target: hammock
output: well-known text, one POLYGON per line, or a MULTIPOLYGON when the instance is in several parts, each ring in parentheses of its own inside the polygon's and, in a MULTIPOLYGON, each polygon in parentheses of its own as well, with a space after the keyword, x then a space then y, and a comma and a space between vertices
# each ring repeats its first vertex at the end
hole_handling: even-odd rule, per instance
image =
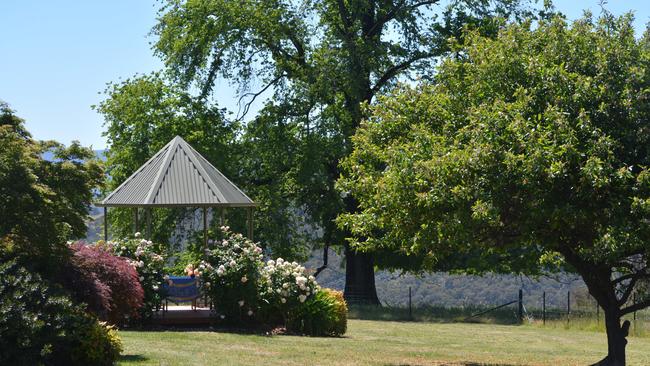
POLYGON ((183 302, 194 301, 200 297, 199 289, 198 278, 194 277, 194 278, 187 276, 169 276, 169 280, 164 282, 163 287, 165 295, 165 299, 173 302, 177 304, 183 302))

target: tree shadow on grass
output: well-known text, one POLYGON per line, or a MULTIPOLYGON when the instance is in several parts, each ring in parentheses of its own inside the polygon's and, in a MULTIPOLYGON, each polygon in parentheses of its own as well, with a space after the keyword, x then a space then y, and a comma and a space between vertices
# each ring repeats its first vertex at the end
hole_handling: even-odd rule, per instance
MULTIPOLYGON (((518 366, 520 365, 508 364, 504 364, 498 363, 500 364, 490 363, 480 363, 468 361, 459 361, 461 362, 443 363, 435 363, 434 366, 518 366)), ((402 364, 387 364, 384 366, 419 366, 419 364, 411 364, 406 363, 402 364)))
POLYGON ((150 358, 137 354, 127 354, 125 355, 120 355, 119 361, 122 363, 136 363, 146 361, 150 358))

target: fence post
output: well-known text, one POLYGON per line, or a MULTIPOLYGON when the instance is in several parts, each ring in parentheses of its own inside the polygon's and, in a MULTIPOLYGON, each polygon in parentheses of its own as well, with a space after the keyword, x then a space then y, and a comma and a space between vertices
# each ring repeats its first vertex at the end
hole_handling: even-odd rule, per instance
MULTIPOLYGON (((635 310, 633 313, 634 332, 635 336, 637 333, 637 313, 635 310)), ((635 293, 633 297, 633 304, 634 306, 637 302, 637 294, 635 293)))
POLYGON ((518 320, 521 325, 523 322, 523 290, 521 289, 519 289, 518 298, 518 320))
POLYGON ((412 320, 413 320, 412 309, 412 295, 411 286, 409 286, 409 319, 412 320))
POLYGON ((570 297, 571 299, 570 291, 567 291, 567 324, 571 323, 570 322, 570 316, 571 310, 570 297))
POLYGON ((544 290, 543 295, 543 312, 542 316, 543 320, 543 325, 545 325, 546 321, 546 293, 544 290))

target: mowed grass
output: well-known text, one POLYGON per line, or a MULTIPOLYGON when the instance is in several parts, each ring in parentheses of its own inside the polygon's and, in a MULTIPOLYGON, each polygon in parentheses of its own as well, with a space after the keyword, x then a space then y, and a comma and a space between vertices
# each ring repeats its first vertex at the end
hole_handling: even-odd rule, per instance
MULTIPOLYGON (((522 326, 456 323, 422 323, 387 321, 349 320, 347 336, 340 338, 326 338, 287 336, 282 335, 272 336, 200 331, 120 331, 125 348, 120 364, 127 365, 378 365, 497 365, 501 366, 518 365, 587 365, 600 360, 606 352, 606 339, 604 333, 575 330, 541 328, 533 326, 522 326)), ((630 337, 628 347, 628 365, 650 365, 650 338, 640 337, 630 337)))

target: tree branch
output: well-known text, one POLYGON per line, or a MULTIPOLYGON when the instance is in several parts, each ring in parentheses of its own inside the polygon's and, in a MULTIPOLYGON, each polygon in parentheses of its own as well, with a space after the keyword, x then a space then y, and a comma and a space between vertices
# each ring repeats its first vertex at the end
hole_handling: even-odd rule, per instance
POLYGON ((637 311, 642 310, 648 307, 650 307, 650 298, 635 304, 629 306, 625 308, 621 309, 620 314, 622 316, 637 311))
POLYGON ((385 24, 394 19, 397 15, 400 10, 410 11, 426 5, 431 5, 439 3, 439 0, 434 0, 420 1, 413 4, 407 7, 404 7, 406 0, 400 0, 399 3, 393 6, 390 11, 386 13, 383 17, 379 18, 369 30, 366 34, 367 37, 372 37, 378 34, 385 24))
POLYGON ((405 61, 390 68, 382 75, 371 89, 372 95, 376 94, 384 85, 398 74, 404 70, 410 67, 414 62, 435 56, 435 53, 428 52, 419 54, 405 61))
POLYGON ((283 73, 275 78, 271 81, 259 91, 255 93, 245 93, 241 95, 237 103, 239 107, 236 120, 241 120, 248 112, 252 104, 256 99, 256 98, 278 82, 287 75, 283 73), (253 96, 244 106, 243 114, 239 115, 239 113, 241 110, 241 103, 243 99, 248 96, 253 96))
POLYGON ((350 17, 350 15, 347 9, 343 0, 337 0, 338 7, 340 16, 344 26, 344 29, 347 31, 351 24, 350 17))

